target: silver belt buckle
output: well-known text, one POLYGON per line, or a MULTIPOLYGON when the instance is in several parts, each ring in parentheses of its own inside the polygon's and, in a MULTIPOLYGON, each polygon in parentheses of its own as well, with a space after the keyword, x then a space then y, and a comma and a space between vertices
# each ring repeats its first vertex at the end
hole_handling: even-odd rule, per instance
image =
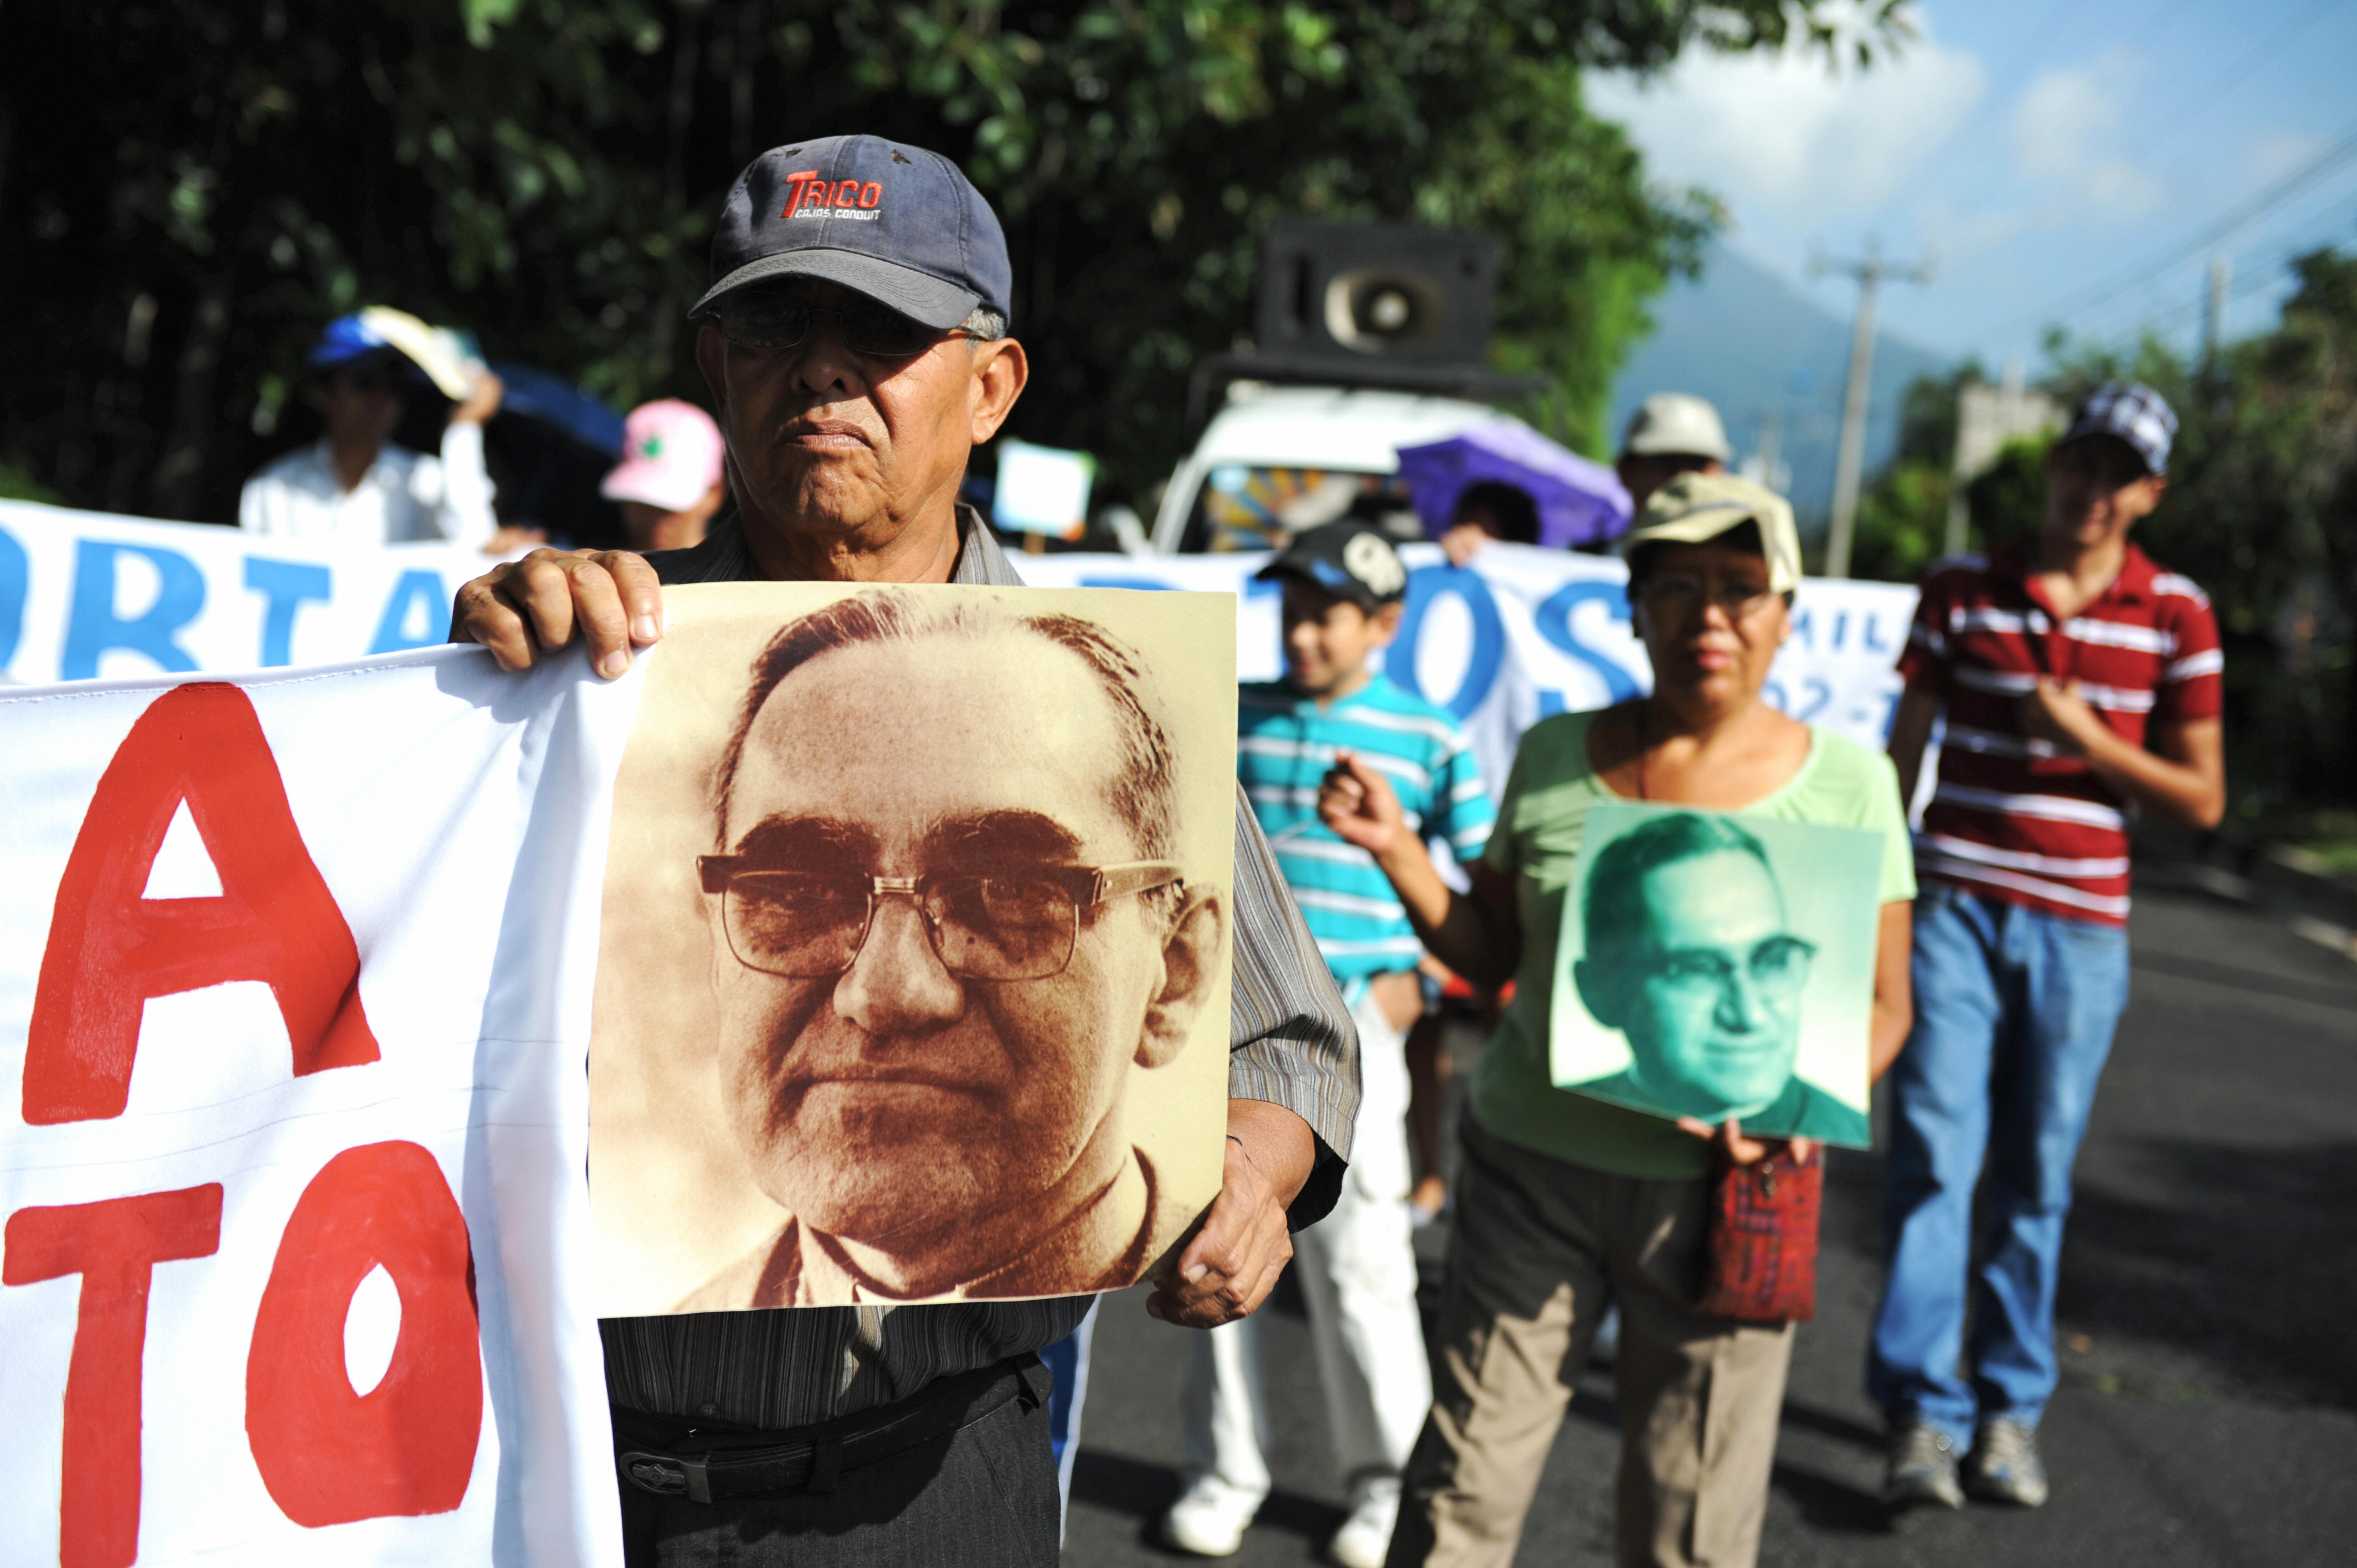
POLYGON ((684 1496, 690 1500, 705 1505, 713 1502, 705 1461, 630 1451, 620 1456, 625 1476, 642 1489, 662 1496, 684 1496))

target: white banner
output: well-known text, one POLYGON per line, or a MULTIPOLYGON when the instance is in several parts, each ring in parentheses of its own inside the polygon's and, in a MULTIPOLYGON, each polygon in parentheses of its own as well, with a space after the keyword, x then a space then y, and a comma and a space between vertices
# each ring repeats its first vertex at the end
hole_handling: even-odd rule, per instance
MULTIPOLYGON (((433 544, 351 551, 291 546, 208 525, 154 522, 0 501, 0 671, 21 682, 323 663, 439 643, 447 637, 451 594, 490 564, 476 552, 433 544)), ((1650 680, 1644 652, 1629 629, 1624 568, 1617 559, 1500 543, 1484 548, 1469 569, 1451 568, 1433 544, 1405 549, 1411 576, 1406 618, 1390 660, 1394 674, 1466 722, 1493 792, 1501 788, 1521 730, 1551 713, 1601 706, 1644 689, 1650 680)), ((1799 592, 1792 639, 1780 658, 1767 694, 1785 711, 1880 748, 1900 685, 1894 668, 1914 608, 1914 589, 1896 585, 1810 579, 1799 592)), ((1276 589, 1251 579, 1265 554, 1156 557, 1061 553, 1017 558, 1018 568, 1034 585, 1205 589, 1240 594, 1238 669, 1243 680, 1274 680, 1280 672, 1276 589)))
MULTIPOLYGON (((1651 676, 1643 649, 1630 629, 1625 566, 1615 558, 1507 544, 1485 546, 1469 568, 1450 567, 1436 545, 1417 544, 1402 551, 1411 572, 1405 616, 1387 662, 1394 677, 1465 722, 1492 793, 1501 790, 1519 735, 1534 722, 1555 713, 1604 706, 1647 689, 1651 676)), ((1792 637, 1777 661, 1766 693, 1781 709, 1880 750, 1900 683, 1894 669, 1917 598, 1911 586, 1813 579, 1804 582, 1795 603, 1792 637)), ((1266 554, 1132 558, 1077 553, 1018 557, 1017 567, 1032 585, 1230 591, 1240 594, 1238 671, 1243 681, 1271 681, 1282 674, 1277 585, 1252 580, 1266 554)))
POLYGON ((321 664, 440 644, 447 639, 451 598, 458 585, 491 564, 479 552, 439 543, 342 550, 270 540, 221 526, 153 521, 0 500, 0 670, 19 684, 321 664))
MULTIPOLYGON (((498 672, 479 650, 449 649, 233 682, 103 682, 0 694, 0 1080, 13 1089, 0 1129, 0 1561, 14 1563, 617 1563, 619 1508, 588 1265, 586 1058, 610 789, 640 680, 598 683, 572 658, 524 678, 498 672)), ((207 617, 215 556, 93 521, 81 537, 19 545, 17 582, 99 544, 178 553, 161 571, 171 613, 144 623, 179 647, 230 658, 226 611, 207 617)), ((52 611, 79 590, 33 598, 25 635, 52 611)))

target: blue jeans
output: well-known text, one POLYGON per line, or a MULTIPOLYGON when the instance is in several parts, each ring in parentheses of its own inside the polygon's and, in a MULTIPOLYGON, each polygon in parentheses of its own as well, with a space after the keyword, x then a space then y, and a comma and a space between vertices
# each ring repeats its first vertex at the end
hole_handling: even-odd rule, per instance
POLYGON ((1893 1423, 1920 1419, 1965 1445, 1978 1418, 2005 1417, 2035 1425, 2058 1380, 2051 1326, 2073 1165, 2128 987, 2129 952, 2125 929, 2051 914, 1930 881, 1913 910, 1913 1030, 1889 1078, 1892 1118, 1885 1234, 1890 1268, 1869 1351, 1867 1391, 1893 1423), (1976 1236, 1974 1195, 1986 1172, 1976 1236), (1968 1291, 1973 1322, 1969 1355, 1964 1343, 1968 1291))

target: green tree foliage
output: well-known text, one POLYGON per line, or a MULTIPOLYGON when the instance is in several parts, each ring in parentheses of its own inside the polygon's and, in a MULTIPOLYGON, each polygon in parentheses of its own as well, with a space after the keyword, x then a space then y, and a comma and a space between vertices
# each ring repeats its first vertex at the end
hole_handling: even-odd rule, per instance
POLYGON ((1016 316, 1039 372, 1016 419, 1018 435, 1099 452, 1116 490, 1141 492, 1184 446, 1183 385, 1200 357, 1229 348, 1249 319, 1256 233, 1280 211, 1483 226, 1506 244, 1501 360, 1554 374, 1559 392, 1534 413, 1574 442, 1599 448, 1606 385, 1652 293, 1695 257, 1716 212, 1698 193, 1651 191, 1625 139, 1582 107, 1584 67, 1661 68, 1686 45, 1738 49, 1781 43, 1795 31, 1841 48, 1824 0, 1082 0, 1037 5, 816 0, 121 0, 117 5, 0 8, 0 288, 16 306, 0 324, 0 447, 75 503, 177 515, 226 517, 243 473, 301 433, 293 381, 303 346, 330 315, 377 300, 475 330, 490 351, 565 372, 619 404, 665 392, 697 395, 682 314, 702 285, 711 218, 736 170, 764 146, 857 128, 941 149, 965 166, 1006 217, 1017 270, 1016 316))
POLYGON ((1943 377, 1920 376, 1902 393, 1900 440, 1891 461, 1860 497, 1851 569, 1854 576, 1888 581, 1913 582, 1943 550, 1950 501, 1953 491, 1953 459, 1958 421, 1957 403, 1964 384, 1986 379, 1977 360, 1970 360, 1943 377))

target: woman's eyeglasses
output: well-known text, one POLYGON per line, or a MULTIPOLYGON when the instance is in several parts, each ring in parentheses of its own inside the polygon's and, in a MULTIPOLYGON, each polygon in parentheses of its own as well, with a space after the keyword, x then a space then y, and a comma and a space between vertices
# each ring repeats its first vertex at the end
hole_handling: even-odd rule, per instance
POLYGON ((1065 970, 1076 947, 1080 912, 1114 898, 1167 886, 1180 881, 1183 868, 1169 862, 1144 862, 1102 866, 1045 866, 1003 875, 956 874, 900 877, 748 868, 740 855, 704 855, 696 861, 704 891, 722 897, 723 926, 733 955, 748 968, 786 978, 830 979, 850 969, 866 941, 879 899, 907 897, 918 909, 933 951, 951 974, 980 981, 1049 979, 1065 970))
POLYGON ((1714 582, 1687 573, 1665 572, 1650 575, 1633 587, 1633 596, 1660 612, 1673 617, 1684 615, 1707 601, 1720 608, 1732 620, 1740 621, 1762 610, 1770 600, 1779 597, 1772 590, 1752 582, 1722 579, 1714 582))
POLYGON ((731 291, 707 311, 725 338, 739 347, 758 350, 779 350, 797 348, 808 340, 819 316, 832 317, 845 346, 856 354, 877 359, 907 359, 921 353, 947 336, 972 336, 961 328, 937 329, 874 301, 858 300, 834 306, 815 306, 787 291, 752 287, 731 291))

